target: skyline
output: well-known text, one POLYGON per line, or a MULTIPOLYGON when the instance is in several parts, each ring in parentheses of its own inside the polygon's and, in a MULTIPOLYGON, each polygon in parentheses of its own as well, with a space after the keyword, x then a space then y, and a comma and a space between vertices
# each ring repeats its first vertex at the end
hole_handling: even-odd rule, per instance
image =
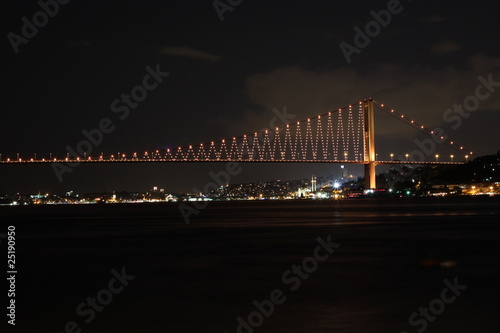
MULTIPOLYGON (((470 12, 465 4, 438 3, 429 8, 421 3, 402 1, 398 7, 394 1, 361 2, 339 6, 321 1, 309 2, 307 9, 281 1, 270 3, 243 3, 223 14, 223 21, 212 3, 164 4, 148 1, 142 3, 113 1, 105 4, 95 2, 59 4, 57 12, 27 41, 14 47, 9 37, 5 38, 1 48, 9 60, 3 64, 6 109, 1 133, 0 154, 62 154, 67 146, 75 146, 83 137, 82 131, 97 128, 103 118, 113 119, 114 129, 104 137, 98 149, 104 152, 158 150, 239 135, 269 127, 269 123, 307 119, 370 96, 432 127, 440 127, 451 137, 464 142, 479 155, 492 154, 497 151, 500 96, 498 92, 500 59, 492 3, 479 2, 476 11, 470 12), (380 22, 377 34, 365 30, 369 22, 380 22), (357 51, 346 57, 346 44, 356 47, 357 51), (123 94, 133 95, 140 99, 128 103, 123 94), (361 44, 363 32, 372 35, 361 44), (480 35, 470 27, 481 27, 480 35)), ((207 183, 209 172, 219 172, 223 165, 80 166, 60 184, 51 167, 41 166, 12 167, 1 165, 3 193, 21 184, 26 189, 42 187, 52 192, 76 187, 96 190, 117 185, 133 188, 163 176, 166 184, 184 191, 207 183)), ((414 140, 424 140, 421 136, 380 116, 376 119, 377 153, 381 156, 406 153, 418 148, 414 140)), ((329 174, 336 166, 305 165, 269 166, 246 165, 235 182, 256 181, 263 178, 293 178, 299 174, 329 174)), ((42 9, 37 3, 22 4, 11 2, 2 23, 4 34, 22 35, 23 16, 29 21, 42 9)))

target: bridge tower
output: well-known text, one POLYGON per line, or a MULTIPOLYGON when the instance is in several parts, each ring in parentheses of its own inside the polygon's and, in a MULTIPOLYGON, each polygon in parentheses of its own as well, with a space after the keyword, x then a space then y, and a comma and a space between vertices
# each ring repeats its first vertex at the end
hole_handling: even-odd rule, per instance
POLYGON ((374 120, 374 103, 371 98, 363 101, 364 119, 364 144, 365 152, 364 156, 365 160, 365 188, 376 188, 376 162, 375 143, 374 120))

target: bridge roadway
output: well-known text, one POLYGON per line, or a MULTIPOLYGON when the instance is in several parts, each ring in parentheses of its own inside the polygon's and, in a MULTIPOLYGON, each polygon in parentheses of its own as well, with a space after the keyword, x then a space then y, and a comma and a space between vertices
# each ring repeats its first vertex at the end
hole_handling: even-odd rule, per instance
MULTIPOLYGON (((167 163, 171 162, 184 163, 212 163, 227 162, 250 163, 326 163, 349 164, 361 164, 366 165, 371 163, 367 161, 345 160, 321 160, 317 159, 313 160, 300 160, 296 159, 292 160, 262 159, 182 159, 150 158, 95 158, 97 159, 89 158, 85 159, 14 159, 0 160, 0 164, 36 164, 59 163, 167 163)), ((377 165, 399 165, 403 164, 420 165, 457 165, 464 164, 467 162, 461 161, 454 162, 452 161, 407 161, 395 160, 393 161, 373 161, 377 165)))

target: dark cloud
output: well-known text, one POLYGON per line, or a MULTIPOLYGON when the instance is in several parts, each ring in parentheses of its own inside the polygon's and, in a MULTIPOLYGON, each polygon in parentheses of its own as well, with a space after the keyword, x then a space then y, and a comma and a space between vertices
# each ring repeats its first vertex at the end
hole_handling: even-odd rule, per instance
POLYGON ((435 15, 430 17, 429 17, 425 19, 424 18, 424 22, 435 23, 442 22, 448 19, 444 16, 439 15, 435 15))
POLYGON ((66 43, 71 47, 76 49, 83 48, 87 48, 91 46, 91 42, 87 40, 70 40, 66 43))
POLYGON ((462 48, 463 47, 459 44, 453 41, 449 40, 445 40, 437 44, 432 47, 432 52, 440 54, 445 54, 453 52, 458 50, 462 48))
POLYGON ((161 49, 161 54, 175 56, 188 57, 190 58, 206 60, 212 62, 218 62, 223 58, 220 56, 214 55, 206 52, 197 50, 190 47, 184 47, 186 46, 178 47, 172 47, 168 46, 161 49))

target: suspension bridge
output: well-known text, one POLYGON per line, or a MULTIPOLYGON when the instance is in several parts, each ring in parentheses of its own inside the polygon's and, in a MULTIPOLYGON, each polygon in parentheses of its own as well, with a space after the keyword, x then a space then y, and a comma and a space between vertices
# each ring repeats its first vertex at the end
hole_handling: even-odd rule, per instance
MULTIPOLYGON (((326 163, 363 164, 365 169, 365 187, 376 188, 376 165, 387 164, 463 164, 463 161, 420 161, 410 161, 407 153, 405 160, 394 160, 391 153, 391 160, 378 160, 375 148, 375 109, 388 113, 410 126, 431 136, 437 135, 433 130, 372 99, 366 99, 356 104, 347 106, 324 114, 262 132, 257 132, 227 139, 177 147, 173 149, 146 151, 142 153, 122 153, 93 156, 80 147, 74 154, 66 153, 63 157, 50 154, 44 157, 36 156, 24 158, 18 154, 12 157, 5 157, 0 154, 0 164, 53 163, 65 163, 69 164, 84 163, 138 163, 193 162, 243 162, 266 163, 326 163)), ((473 152, 444 137, 440 137, 443 143, 463 153, 466 161, 473 152)), ((87 147, 91 144, 88 142, 81 147, 87 147)))

